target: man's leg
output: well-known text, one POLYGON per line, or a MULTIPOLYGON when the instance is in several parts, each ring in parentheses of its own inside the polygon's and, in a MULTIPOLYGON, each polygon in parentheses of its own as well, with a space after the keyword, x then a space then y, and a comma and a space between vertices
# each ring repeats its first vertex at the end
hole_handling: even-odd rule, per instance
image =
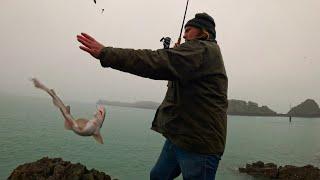
POLYGON ((174 145, 176 150, 177 160, 180 166, 182 174, 184 180, 214 180, 219 163, 220 159, 220 156, 216 155, 207 155, 196 153, 189 152, 182 149, 174 145))
POLYGON ((157 162, 153 168, 150 173, 150 180, 171 180, 178 176, 181 172, 176 156, 174 147, 172 143, 170 141, 166 140, 161 153, 157 161, 157 162))

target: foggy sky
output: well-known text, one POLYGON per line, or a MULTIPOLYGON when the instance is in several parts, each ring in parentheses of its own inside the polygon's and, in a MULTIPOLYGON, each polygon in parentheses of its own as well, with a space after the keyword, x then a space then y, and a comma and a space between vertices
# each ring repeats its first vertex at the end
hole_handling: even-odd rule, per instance
MULTIPOLYGON (((76 35, 82 32, 89 33, 106 46, 140 49, 160 49, 163 45, 158 41, 164 36, 170 36, 176 42, 180 31, 186 0, 136 0, 132 1, 118 0, 97 0, 97 5, 90 0, 2 0, 0 7, 0 23, 1 27, 0 40, 0 79, 1 87, 0 92, 8 92, 19 95, 48 97, 44 93, 34 88, 28 78, 35 77, 56 91, 64 99, 91 102, 95 102, 99 99, 130 102, 141 100, 162 101, 166 90, 166 82, 147 79, 132 75, 108 68, 102 68, 98 60, 83 52, 78 48, 79 44, 76 40, 76 35), (104 13, 100 14, 103 7, 104 13)), ((250 100, 269 107, 278 112, 286 113, 289 109, 290 104, 294 106, 308 98, 313 98, 320 104, 320 55, 319 50, 320 34, 320 0, 313 0, 190 0, 187 16, 187 20, 194 17, 196 12, 206 12, 214 17, 216 22, 217 40, 221 48, 229 80, 228 99, 250 100)))

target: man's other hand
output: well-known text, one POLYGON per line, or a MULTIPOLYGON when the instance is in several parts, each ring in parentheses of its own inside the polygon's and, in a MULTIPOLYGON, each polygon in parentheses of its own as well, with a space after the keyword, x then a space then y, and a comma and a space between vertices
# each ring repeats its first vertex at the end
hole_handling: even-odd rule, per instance
POLYGON ((85 33, 81 33, 81 35, 77 35, 77 40, 83 45, 78 47, 81 49, 87 52, 93 56, 93 57, 98 58, 98 55, 99 57, 101 51, 104 46, 89 35, 85 33))

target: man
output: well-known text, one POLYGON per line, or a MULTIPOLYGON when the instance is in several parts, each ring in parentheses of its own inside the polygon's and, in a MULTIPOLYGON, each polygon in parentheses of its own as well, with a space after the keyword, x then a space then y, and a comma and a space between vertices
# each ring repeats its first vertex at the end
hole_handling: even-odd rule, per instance
POLYGON ((160 49, 155 51, 149 50, 139 50, 105 47, 90 36, 84 33, 77 36, 78 41, 84 45, 79 47, 99 60, 103 67, 108 67, 140 76, 157 80, 168 80, 168 89, 165 97, 162 103, 157 110, 151 128, 164 136, 166 140, 159 158, 156 164, 151 171, 150 175, 150 179, 155 180, 157 179, 162 180, 173 179, 181 173, 184 179, 192 179, 199 180, 214 179, 219 162, 225 148, 227 121, 227 117, 226 113, 228 104, 227 97, 227 77, 219 47, 216 42, 216 35, 214 18, 205 13, 197 13, 195 17, 187 22, 185 26, 185 32, 183 37, 186 42, 169 49, 160 49))

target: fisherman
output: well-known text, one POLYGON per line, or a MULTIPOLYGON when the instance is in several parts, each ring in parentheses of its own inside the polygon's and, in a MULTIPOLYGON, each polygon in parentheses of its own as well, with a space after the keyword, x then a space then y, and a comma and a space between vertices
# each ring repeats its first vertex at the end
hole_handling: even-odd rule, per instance
POLYGON ((216 172, 220 160, 225 148, 226 141, 227 119, 227 93, 228 81, 220 49, 217 43, 214 18, 205 13, 197 13, 195 17, 187 22, 185 26, 184 36, 185 42, 181 44, 178 43, 174 48, 153 50, 140 50, 106 47, 84 32, 77 36, 77 40, 82 44, 80 48, 100 60, 102 67, 108 67, 125 72, 140 76, 157 80, 168 80, 168 87, 165 98, 157 110, 153 121, 151 129, 162 134, 166 139, 161 153, 155 165, 150 173, 150 179, 155 180, 160 180, 173 179, 182 173, 183 179, 193 179, 198 180, 215 179, 216 172))

